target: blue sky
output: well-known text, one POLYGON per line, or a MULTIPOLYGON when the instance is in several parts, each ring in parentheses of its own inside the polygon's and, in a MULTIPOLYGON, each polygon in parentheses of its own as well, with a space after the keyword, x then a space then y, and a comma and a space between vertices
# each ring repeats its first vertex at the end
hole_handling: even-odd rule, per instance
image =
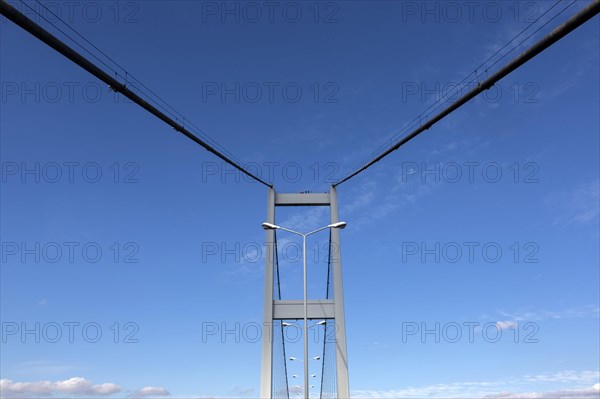
MULTIPOLYGON (((14 396, 258 397, 261 344, 240 333, 263 320, 264 233, 260 227, 266 216, 267 188, 233 173, 222 162, 136 106, 115 95, 94 78, 3 18, 0 24, 1 136, 1 283, 2 355, 0 360, 3 395, 14 396), (219 327, 219 334, 202 337, 208 325, 219 327), (220 334, 223 327, 234 330, 239 325, 240 336, 220 334), (22 335, 24 327, 34 331, 37 322, 41 332, 22 335)), ((600 384, 599 343, 599 21, 596 17, 467 105, 372 168, 339 187, 340 217, 349 224, 341 234, 351 392, 357 397, 462 397, 577 394, 597 398, 600 384), (450 335, 457 324, 464 335, 454 344, 450 335), (440 339, 420 333, 439 326, 440 339), (498 343, 488 338, 500 329, 498 343), (466 337, 473 324, 473 343, 466 337)), ((221 2, 48 2, 82 34, 248 166, 273 179, 278 192, 327 191, 331 180, 343 177, 434 102, 438 93, 458 82, 555 2, 475 2, 472 7, 453 2, 275 2, 273 15, 263 3, 252 3, 262 14, 256 23, 248 3, 227 2, 234 14, 222 14, 221 2)), ((279 234, 280 244, 287 244, 281 267, 285 298, 301 298, 301 269, 295 237, 279 234)), ((277 223, 304 232, 329 223, 325 209, 286 209, 277 213, 277 223)), ((324 290, 326 232, 311 239, 309 296, 318 297, 324 290)), ((579 1, 527 41, 527 45, 587 4, 579 1)), ((289 353, 301 358, 301 346, 290 345, 289 353)), ((289 372, 301 375, 301 366, 292 364, 289 372)), ((565 1, 542 21, 567 5, 565 1)))

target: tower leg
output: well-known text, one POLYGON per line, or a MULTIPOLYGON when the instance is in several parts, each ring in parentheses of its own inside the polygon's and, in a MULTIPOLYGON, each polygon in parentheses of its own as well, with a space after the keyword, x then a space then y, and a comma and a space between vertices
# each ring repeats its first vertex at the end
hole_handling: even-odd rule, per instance
MULTIPOLYGON (((339 398, 345 399, 350 398, 348 371, 344 306, 341 257, 340 252, 340 234, 339 229, 331 229, 331 245, 333 250, 331 252, 331 260, 333 275, 333 283, 335 315, 336 338, 337 342, 336 347, 337 393, 339 398)), ((338 223, 338 207, 337 192, 335 188, 331 186, 330 193, 330 201, 331 223, 338 223)))
MULTIPOLYGON (((274 241, 274 230, 266 230, 266 254, 264 293, 264 318, 262 348, 261 378, 260 391, 260 398, 266 399, 272 397, 272 371, 273 319, 273 294, 274 288, 273 284, 274 272, 274 260, 275 262, 274 251, 276 250, 274 241)), ((267 222, 275 224, 275 192, 273 188, 269 188, 268 196, 267 217, 267 222)))

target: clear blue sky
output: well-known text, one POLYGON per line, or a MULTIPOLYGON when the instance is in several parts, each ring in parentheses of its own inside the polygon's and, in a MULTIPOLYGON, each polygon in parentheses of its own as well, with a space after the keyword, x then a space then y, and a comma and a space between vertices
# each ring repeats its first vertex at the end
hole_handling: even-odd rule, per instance
MULTIPOLYGON (((1 312, 3 339, 0 361, 3 395, 95 396, 258 397, 261 343, 201 335, 209 322, 230 328, 262 323, 264 234, 260 226, 266 216, 267 188, 234 175, 216 158, 135 105, 116 97, 94 78, 4 18, 0 23, 1 137, 1 312), (33 334, 22 336, 22 327, 33 329, 40 322, 40 343, 33 334), (73 343, 68 340, 68 322, 75 322, 73 343), (94 326, 101 328, 102 336, 93 344, 94 326), (57 324, 63 335, 53 344, 57 324), (90 323, 85 340, 80 329, 90 323)), ((598 16, 500 82, 496 88, 467 105, 366 172, 339 187, 340 217, 349 224, 341 234, 351 392, 358 397, 455 397, 579 391, 581 396, 597 397, 600 384, 599 343, 599 21, 598 16), (406 335, 407 328, 433 328, 440 326, 440 343, 431 335, 406 335), (487 322, 504 334, 495 344, 483 334, 487 322), (465 323, 478 323, 471 343, 465 323), (455 325, 461 326, 462 338, 452 344, 455 325)), ((227 3, 240 14, 221 14, 221 2, 132 1, 116 5, 112 2, 50 3, 81 33, 227 149, 267 178, 271 170, 278 192, 328 191, 328 175, 340 179, 434 101, 436 92, 460 80, 555 2, 474 2, 473 8, 454 2, 330 2, 275 3, 273 14, 259 2, 260 19, 245 3, 227 3)), ((281 265, 286 298, 301 298, 301 272, 293 236, 279 235, 290 250, 281 265)), ((304 231, 328 224, 327 214, 316 209, 287 209, 277 214, 277 223, 304 231)), ((322 294, 325 233, 312 239, 320 260, 309 262, 311 298, 322 294)), ((579 1, 531 39, 536 39, 586 5, 579 1)), ((302 358, 301 347, 290 347, 293 355, 302 358)))

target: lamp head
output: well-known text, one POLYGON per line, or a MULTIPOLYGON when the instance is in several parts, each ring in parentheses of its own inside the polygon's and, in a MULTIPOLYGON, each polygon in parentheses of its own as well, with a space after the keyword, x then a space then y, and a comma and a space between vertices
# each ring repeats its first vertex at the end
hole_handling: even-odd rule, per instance
POLYGON ((332 224, 331 224, 327 227, 333 228, 344 229, 346 227, 347 223, 342 221, 343 222, 339 222, 332 224))
POLYGON ((262 228, 265 230, 274 230, 279 228, 279 226, 270 223, 264 222, 266 223, 262 223, 262 228))

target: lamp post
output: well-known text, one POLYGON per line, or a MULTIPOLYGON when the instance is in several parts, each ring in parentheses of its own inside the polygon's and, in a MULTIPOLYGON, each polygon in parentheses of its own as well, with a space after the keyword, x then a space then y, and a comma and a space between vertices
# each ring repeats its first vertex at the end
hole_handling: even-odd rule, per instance
MULTIPOLYGON (((293 234, 301 236, 303 239, 303 269, 304 291, 304 358, 308 360, 308 329, 307 294, 307 272, 306 249, 306 240, 308 236, 329 228, 345 229, 346 225, 346 222, 339 222, 331 224, 305 234, 298 232, 273 224, 266 222, 262 224, 262 228, 266 230, 277 230, 277 229, 289 232, 293 234)), ((304 393, 305 399, 309 399, 308 380, 308 362, 304 362, 304 393)))

